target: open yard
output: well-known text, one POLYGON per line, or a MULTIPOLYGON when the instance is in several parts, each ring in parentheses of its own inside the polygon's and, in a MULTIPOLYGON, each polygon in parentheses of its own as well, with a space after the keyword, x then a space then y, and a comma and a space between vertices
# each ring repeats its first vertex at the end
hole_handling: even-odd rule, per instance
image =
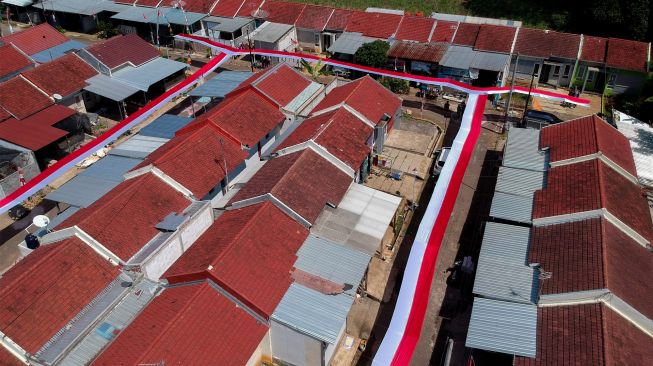
POLYGON ((430 15, 433 11, 438 12, 456 14, 466 14, 468 13, 464 7, 464 0, 372 0, 289 0, 295 2, 299 2, 337 7, 342 8, 361 9, 365 9, 369 7, 379 7, 391 9, 401 9, 412 12, 419 11, 423 12, 425 16, 430 15))

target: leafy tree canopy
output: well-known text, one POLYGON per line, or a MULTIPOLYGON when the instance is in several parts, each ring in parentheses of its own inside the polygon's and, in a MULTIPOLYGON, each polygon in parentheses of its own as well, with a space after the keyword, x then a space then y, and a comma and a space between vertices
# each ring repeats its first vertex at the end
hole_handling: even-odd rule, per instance
POLYGON ((366 43, 356 51, 354 59, 356 63, 366 66, 378 68, 381 68, 385 66, 387 62, 387 53, 389 50, 390 46, 388 42, 381 40, 377 40, 370 43, 366 43))

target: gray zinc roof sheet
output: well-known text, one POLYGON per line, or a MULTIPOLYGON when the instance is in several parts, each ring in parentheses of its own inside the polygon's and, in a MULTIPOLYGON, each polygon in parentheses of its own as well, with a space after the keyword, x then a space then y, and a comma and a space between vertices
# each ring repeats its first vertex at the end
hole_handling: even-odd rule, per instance
POLYGON ((508 167, 532 170, 543 171, 547 171, 548 160, 547 153, 539 150, 540 134, 540 130, 519 128, 513 128, 509 130, 503 158, 503 165, 508 167))
POLYGON ((109 155, 114 155, 139 159, 143 159, 152 152, 170 140, 165 138, 145 136, 137 134, 109 151, 109 155))
POLYGON ((215 31, 228 32, 234 32, 244 27, 255 20, 253 19, 240 17, 230 18, 225 17, 210 16, 201 20, 206 24, 208 28, 215 31))
POLYGON ((354 55, 356 52, 363 44, 370 43, 376 40, 375 38, 367 37, 362 35, 362 33, 346 32, 340 35, 336 40, 327 50, 331 53, 338 53, 345 54, 354 55))
POLYGON ((223 71, 212 78, 207 80, 202 84, 190 92, 189 96, 202 97, 224 98, 227 94, 235 89, 244 81, 252 75, 253 73, 245 71, 223 71))
POLYGON ((532 197, 518 195, 510 193, 499 192, 495 192, 490 211, 490 216, 521 223, 530 223, 532 220, 532 211, 533 201, 532 197))
POLYGON ((487 222, 480 253, 473 292, 487 298, 524 303, 536 304, 538 295, 538 271, 526 264, 529 245, 530 228, 499 223, 487 222))
POLYGON ((354 301, 353 297, 343 293, 336 295, 326 295, 300 285, 293 283, 288 290, 275 310, 271 317, 275 321, 297 331, 334 346, 338 341, 338 335, 346 321, 350 309, 354 301))
POLYGON ((339 284, 346 284, 352 286, 345 291, 353 296, 356 292, 359 285, 366 271, 371 259, 370 255, 358 251, 333 242, 329 240, 311 234, 306 240, 297 253, 298 258, 294 266, 298 269, 339 284))
POLYGON ((80 42, 75 40, 70 40, 66 42, 30 56, 31 58, 40 63, 44 63, 53 60, 57 59, 71 52, 82 49, 86 48, 86 44, 80 42))
POLYGON ((282 39, 286 34, 292 30, 293 26, 291 25, 270 22, 266 22, 257 29, 256 33, 250 37, 255 41, 267 43, 275 43, 282 39))
POLYGON ((177 131, 185 126, 192 121, 192 118, 168 114, 164 114, 143 128, 138 133, 139 135, 144 136, 172 139, 177 131))
POLYGON ((472 62, 475 56, 475 51, 470 47, 451 45, 444 54, 442 58, 439 63, 441 66, 460 69, 469 69, 472 62))
POLYGON ((142 161, 138 159, 109 155, 104 157, 90 166, 77 175, 80 176, 89 176, 110 181, 121 182, 123 181, 123 175, 141 162, 142 161))
POLYGON ((475 297, 466 342, 467 347, 534 358, 536 354, 537 338, 537 307, 534 305, 513 303, 475 297))
POLYGON ((490 52, 474 51, 475 55, 470 64, 470 68, 493 71, 501 72, 509 62, 509 55, 507 54, 496 53, 490 52))
POLYGON ((503 166, 505 167, 500 167, 496 184, 495 191, 530 197, 532 198, 535 191, 544 188, 546 175, 544 171, 538 171, 519 169, 503 166))
POLYGON ((118 102, 126 99, 139 91, 137 88, 130 86, 108 76, 103 74, 98 74, 85 81, 89 84, 84 89, 84 90, 118 102))
POLYGON ((144 91, 148 90, 150 86, 188 67, 189 65, 176 61, 160 57, 152 60, 138 67, 126 67, 113 73, 113 79, 137 89, 144 91))

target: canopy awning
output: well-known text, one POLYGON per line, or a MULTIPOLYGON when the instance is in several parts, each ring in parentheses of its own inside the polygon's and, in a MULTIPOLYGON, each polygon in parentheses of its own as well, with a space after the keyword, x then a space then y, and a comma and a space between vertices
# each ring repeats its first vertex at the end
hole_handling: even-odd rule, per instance
POLYGON ((23 7, 29 6, 29 5, 33 4, 33 1, 31 0, 2 0, 1 2, 5 4, 13 5, 23 7))
POLYGON ((191 91, 190 96, 201 97, 223 98, 227 94, 235 89, 244 81, 252 75, 252 72, 242 71, 222 71, 214 77, 205 81, 203 84, 191 91))
POLYGON ((163 58, 157 58, 138 67, 126 67, 114 73, 113 74, 113 79, 117 80, 134 88, 147 92, 150 86, 188 67, 188 65, 183 63, 163 58))
POLYGON ((176 8, 156 8, 134 7, 129 7, 129 8, 111 17, 113 19, 122 20, 140 23, 166 25, 170 24, 181 25, 191 25, 198 22, 206 16, 205 14, 190 12, 186 12, 176 8))
POLYGON ((130 86, 103 74, 99 74, 87 80, 88 85, 84 89, 84 90, 118 102, 125 100, 139 91, 139 89, 130 86))
POLYGON ((345 32, 334 42, 332 46, 328 48, 328 51, 332 53, 338 53, 345 54, 354 55, 356 52, 363 44, 370 43, 377 39, 369 37, 364 36, 360 33, 345 32))

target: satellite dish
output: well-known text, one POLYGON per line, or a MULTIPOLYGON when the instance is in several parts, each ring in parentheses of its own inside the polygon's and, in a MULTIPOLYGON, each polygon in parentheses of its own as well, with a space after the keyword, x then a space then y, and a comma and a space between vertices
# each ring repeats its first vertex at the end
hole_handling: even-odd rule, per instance
POLYGON ((64 98, 59 94, 53 94, 53 99, 54 97, 55 101, 60 101, 64 98))
POLYGON ((50 221, 49 217, 45 215, 38 215, 34 217, 32 222, 36 227, 43 228, 49 225, 50 221))

